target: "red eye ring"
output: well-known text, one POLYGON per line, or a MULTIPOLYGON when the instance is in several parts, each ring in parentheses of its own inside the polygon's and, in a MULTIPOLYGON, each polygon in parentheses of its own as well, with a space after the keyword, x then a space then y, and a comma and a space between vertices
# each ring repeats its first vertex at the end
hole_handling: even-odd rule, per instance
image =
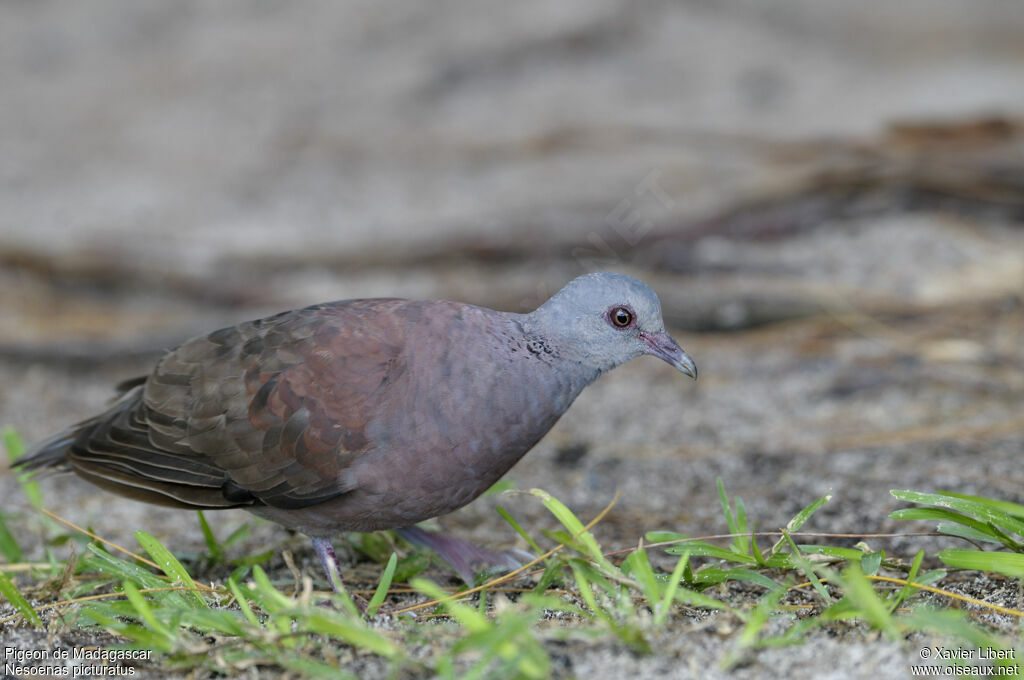
POLYGON ((628 309, 624 307, 616 307, 609 312, 609 317, 613 325, 618 328, 624 328, 629 326, 633 321, 633 313, 628 309))

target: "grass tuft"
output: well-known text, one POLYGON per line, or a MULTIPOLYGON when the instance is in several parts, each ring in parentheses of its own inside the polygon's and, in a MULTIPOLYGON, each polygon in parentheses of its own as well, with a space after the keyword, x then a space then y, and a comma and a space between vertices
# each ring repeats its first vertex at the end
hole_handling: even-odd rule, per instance
MULTIPOLYGON (((433 675, 444 678, 548 678, 553 672, 553 648, 567 639, 567 632, 611 642, 645 655, 668 627, 718 618, 732 639, 719 663, 727 670, 747 661, 761 649, 805 643, 814 629, 855 620, 898 642, 915 633, 948 636, 964 645, 1006 650, 1018 643, 990 625, 980 625, 962 611, 937 608, 938 595, 1003 616, 1024 617, 1024 612, 986 603, 941 588, 954 569, 1024 578, 1024 505, 948 492, 892 491, 893 496, 914 505, 892 512, 892 518, 935 521, 941 533, 989 549, 947 548, 930 557, 921 550, 908 560, 860 542, 856 547, 800 542, 804 527, 831 498, 831 492, 811 502, 778 531, 759 531, 742 499, 729 497, 723 480, 716 481, 725 535, 696 538, 669 531, 651 531, 633 548, 606 553, 592 530, 616 502, 587 524, 549 493, 535 488, 519 496, 540 501, 557 523, 557 529, 530 534, 504 507, 497 512, 539 557, 523 568, 470 589, 451 591, 421 576, 431 562, 430 554, 404 545, 388 532, 353 537, 351 547, 381 566, 364 612, 347 592, 318 592, 297 569, 278 580, 263 566, 275 558, 269 553, 228 558, 229 548, 248 533, 246 524, 221 542, 202 513, 197 514, 208 552, 194 561, 180 559, 153 536, 141 530, 134 533, 146 556, 130 552, 58 517, 73 533, 55 544, 74 546, 83 535, 84 554, 63 565, 52 557, 28 577, 57 577, 50 596, 68 598, 33 607, 0 566, 0 592, 14 610, 0 624, 42 627, 55 617, 68 626, 99 628, 118 637, 127 646, 155 651, 159 668, 229 676, 254 667, 284 671, 299 677, 358 678, 356 662, 386 664, 392 676, 433 675), (191 575, 200 563, 203 569, 225 572, 222 582, 203 586, 191 575), (662 568, 663 552, 677 557, 662 568), (948 569, 924 569, 929 561, 948 569), (410 598, 427 598, 410 606, 410 598)), ((0 516, 0 553, 8 564, 22 561, 22 550, 0 516)), ((9 429, 2 435, 10 456, 20 454, 20 439, 9 429)), ((42 584, 21 585, 37 597, 42 584)), ((24 485, 30 498, 39 490, 24 485)))

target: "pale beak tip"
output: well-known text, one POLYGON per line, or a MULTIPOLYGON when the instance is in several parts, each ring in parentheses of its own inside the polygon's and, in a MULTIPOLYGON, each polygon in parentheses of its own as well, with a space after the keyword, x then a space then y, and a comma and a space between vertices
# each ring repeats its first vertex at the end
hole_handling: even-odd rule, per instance
POLYGON ((697 381, 698 375, 698 371, 696 365, 690 357, 684 353, 673 365, 681 372, 687 375, 697 381))

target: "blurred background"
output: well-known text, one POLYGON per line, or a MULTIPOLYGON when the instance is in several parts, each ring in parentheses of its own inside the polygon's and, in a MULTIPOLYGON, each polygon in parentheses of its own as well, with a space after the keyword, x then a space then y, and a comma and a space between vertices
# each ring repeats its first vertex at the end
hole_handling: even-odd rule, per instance
MULTIPOLYGON (((696 385, 653 359, 641 359, 596 383, 511 476, 520 487, 542 486, 590 516, 622 489, 623 499, 599 530, 608 547, 632 545, 645 530, 721 531, 713 480, 719 475, 767 527, 833 488, 836 500, 815 518, 824 530, 875 531, 888 527, 889 488, 950 489, 1024 501, 1020 456, 1024 433, 1024 11, 1016 0, 633 2, 614 0, 500 3, 254 2, 33 2, 0 5, 0 421, 32 441, 102 409, 114 383, 147 371, 162 351, 195 334, 279 310, 350 296, 442 297, 527 312, 577 274, 604 268, 644 277, 662 296, 667 323, 701 368, 696 385)), ((43 490, 51 508, 112 538, 142 525, 176 545, 202 545, 192 517, 122 501, 74 480, 56 478, 43 490)), ((486 498, 441 523, 490 540, 506 529, 486 498)), ((528 501, 502 501, 520 516, 547 521, 528 501)), ((15 483, 3 472, 0 491, 13 500, 15 483)))

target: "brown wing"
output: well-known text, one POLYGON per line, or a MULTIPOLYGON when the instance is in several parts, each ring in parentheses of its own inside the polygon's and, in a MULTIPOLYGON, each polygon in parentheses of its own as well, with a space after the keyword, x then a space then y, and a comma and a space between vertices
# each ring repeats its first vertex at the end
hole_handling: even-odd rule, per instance
POLYGON ((285 508, 306 506, 343 494, 356 486, 348 467, 362 453, 375 447, 368 429, 387 400, 387 387, 401 377, 404 328, 400 311, 406 300, 377 299, 324 304, 230 327, 190 341, 165 356, 143 385, 133 388, 104 415, 82 424, 66 458, 77 473, 104 487, 143 500, 187 507, 228 507, 259 503, 285 508))

